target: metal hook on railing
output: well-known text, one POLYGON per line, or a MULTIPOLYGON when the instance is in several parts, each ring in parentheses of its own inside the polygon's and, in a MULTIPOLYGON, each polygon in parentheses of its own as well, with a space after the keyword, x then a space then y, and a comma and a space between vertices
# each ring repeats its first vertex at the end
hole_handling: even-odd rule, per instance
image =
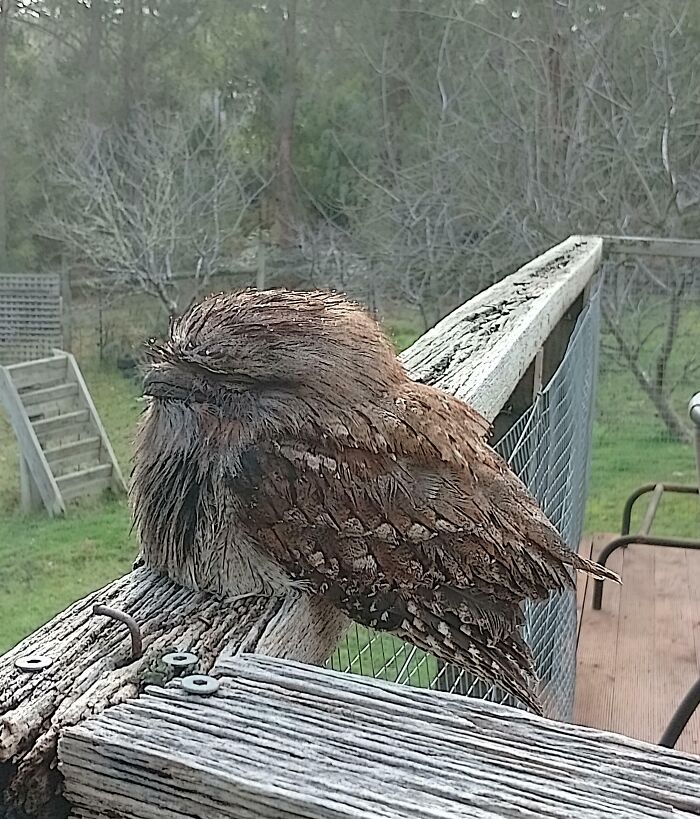
POLYGON ((128 627, 131 638, 131 660, 132 662, 141 658, 143 654, 143 647, 141 631, 138 624, 134 618, 122 611, 100 604, 93 605, 93 614, 108 617, 112 619, 123 623, 128 627))

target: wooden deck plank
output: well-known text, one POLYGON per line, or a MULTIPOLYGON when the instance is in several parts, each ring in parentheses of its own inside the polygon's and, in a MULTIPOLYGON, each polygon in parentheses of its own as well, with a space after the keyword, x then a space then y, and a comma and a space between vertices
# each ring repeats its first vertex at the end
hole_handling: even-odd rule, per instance
MULTIPOLYGON (((693 630, 693 617, 690 598, 688 550, 656 548, 655 553, 655 628, 656 662, 654 678, 654 691, 658 704, 658 712, 661 723, 660 734, 668 723, 681 700, 698 676, 696 652, 693 630)), ((696 714, 686 728, 682 736, 683 749, 700 755, 700 715, 696 714)))
POLYGON ((691 617, 691 624, 693 633, 698 673, 700 673, 700 550, 687 550, 686 556, 689 570, 688 574, 691 617))
POLYGON ((626 734, 633 725, 637 735, 651 741, 658 740, 661 730, 661 725, 657 703, 652 695, 655 672, 655 616, 654 577, 655 551, 652 547, 632 545, 624 550, 623 576, 624 589, 621 593, 617 639, 616 665, 611 730, 626 734))
MULTIPOLYGON (((590 575, 578 571, 576 578, 577 606, 577 645, 580 636, 581 628, 583 607, 590 575)), ((593 536, 588 535, 582 538, 579 549, 579 553, 585 558, 590 559, 593 546, 593 536)))
MULTIPOLYGON (((592 582, 587 585, 579 627, 576 694, 574 721, 583 725, 616 732, 656 744, 681 699, 700 673, 700 551, 632 545, 628 549, 618 551, 608 564, 622 574, 623 584, 618 590, 606 584, 601 613, 592 610, 592 582)), ((700 713, 696 713, 679 740, 676 749, 700 755, 700 713)), ((593 538, 593 557, 612 535, 593 538)))
MULTIPOLYGON (((686 550, 686 557, 688 565, 688 575, 690 606, 690 619, 696 662, 696 675, 700 674, 700 550, 686 550)), ((679 742, 679 748, 685 748, 687 739, 695 740, 695 748, 692 752, 700 754, 700 713, 699 709, 691 719, 679 742)))
MULTIPOLYGON (((611 726, 616 666, 618 616, 620 604, 621 588, 611 583, 606 583, 602 611, 592 611, 593 582, 587 584, 582 625, 577 652, 577 672, 574 714, 574 721, 579 724, 592 727, 611 726)), ((596 535, 592 542, 592 554, 594 559, 614 535, 596 535)), ((617 550, 608 562, 610 568, 622 575, 624 554, 622 550, 617 550)))

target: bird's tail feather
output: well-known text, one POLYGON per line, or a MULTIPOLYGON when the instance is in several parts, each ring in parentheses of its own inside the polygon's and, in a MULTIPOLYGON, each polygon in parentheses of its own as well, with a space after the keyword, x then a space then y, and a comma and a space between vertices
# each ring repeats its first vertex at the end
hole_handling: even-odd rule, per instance
POLYGON ((435 612, 425 606, 405 619, 398 635, 438 658, 461 667, 465 671, 481 679, 494 684, 524 704, 528 709, 537 714, 542 715, 542 706, 534 690, 536 678, 530 651, 517 631, 496 641, 484 634, 476 624, 464 624, 463 620, 450 612, 435 612))
POLYGON ((584 572, 596 578, 610 580, 619 584, 622 582, 620 576, 615 572, 600 564, 583 557, 575 552, 570 552, 570 563, 574 568, 584 572))

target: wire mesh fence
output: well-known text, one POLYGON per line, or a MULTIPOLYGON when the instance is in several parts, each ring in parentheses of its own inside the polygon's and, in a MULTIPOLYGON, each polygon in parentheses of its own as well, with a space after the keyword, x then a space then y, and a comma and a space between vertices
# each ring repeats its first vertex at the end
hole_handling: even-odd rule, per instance
MULTIPOLYGON (((691 396, 700 390, 700 280, 698 260, 616 255, 607 260, 602 298, 601 357, 596 422, 594 430, 591 488, 587 513, 587 530, 595 532, 619 532, 622 507, 627 496, 638 486, 650 482, 697 483, 687 404, 691 396)), ((663 501, 654 522, 654 533, 678 537, 697 537, 700 530, 699 506, 688 497, 667 496, 663 501)), ((642 502, 637 514, 645 510, 642 502)))
MULTIPOLYGON (((600 288, 598 286, 578 320, 562 362, 546 387, 496 447, 528 487, 571 548, 577 548, 582 534, 588 480, 600 327, 600 288)), ((460 669, 443 663, 396 638, 353 626, 328 662, 332 668, 415 685, 466 694, 515 705, 513 699, 497 688, 464 674, 460 669)), ((572 591, 554 595, 540 603, 526 605, 525 637, 532 650, 541 686, 540 694, 546 715, 568 721, 572 715, 575 677, 576 617, 576 594, 572 591)))

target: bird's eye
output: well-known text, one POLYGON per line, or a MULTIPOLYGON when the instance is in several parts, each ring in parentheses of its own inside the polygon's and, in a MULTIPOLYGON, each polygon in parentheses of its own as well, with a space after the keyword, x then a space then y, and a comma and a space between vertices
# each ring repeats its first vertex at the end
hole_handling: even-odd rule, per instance
POLYGON ((184 349, 187 351, 191 351, 195 349, 195 345, 193 341, 189 338, 184 345, 184 349))

